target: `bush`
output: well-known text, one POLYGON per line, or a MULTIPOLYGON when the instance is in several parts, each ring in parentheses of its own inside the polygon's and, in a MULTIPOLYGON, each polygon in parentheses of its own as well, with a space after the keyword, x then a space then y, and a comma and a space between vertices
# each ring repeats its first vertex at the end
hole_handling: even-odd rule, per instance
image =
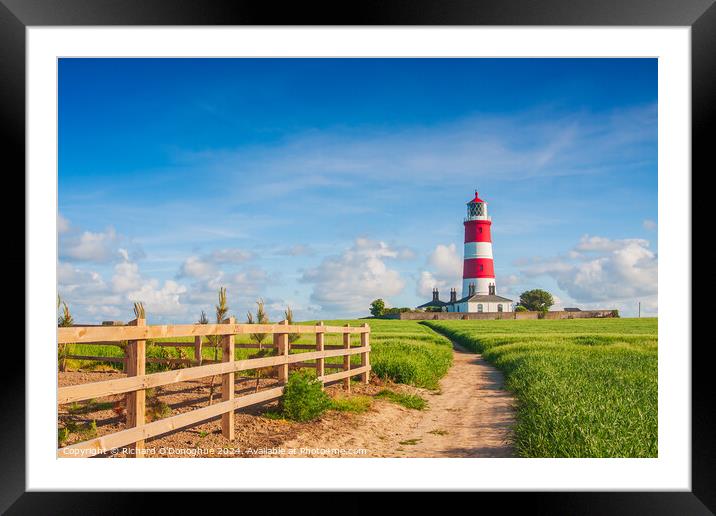
POLYGON ((305 372, 295 372, 290 374, 284 390, 284 395, 282 401, 283 413, 286 418, 291 420, 304 422, 314 420, 321 416, 332 404, 330 397, 322 390, 321 382, 311 375, 305 372))
POLYGON ((517 305, 514 310, 516 312, 525 312, 529 310, 524 306, 522 305, 517 305))

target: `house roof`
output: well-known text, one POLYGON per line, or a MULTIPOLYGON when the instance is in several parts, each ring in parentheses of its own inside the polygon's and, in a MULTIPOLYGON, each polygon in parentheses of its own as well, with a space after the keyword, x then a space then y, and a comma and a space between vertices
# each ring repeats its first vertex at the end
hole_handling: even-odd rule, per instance
POLYGON ((446 306, 448 303, 439 300, 435 301, 436 300, 432 300, 428 302, 421 305, 415 308, 441 307, 446 306))
POLYGON ((469 302, 481 302, 485 303, 490 302, 512 302, 513 300, 499 296, 495 295, 474 295, 470 296, 466 296, 454 302, 456 303, 469 302))

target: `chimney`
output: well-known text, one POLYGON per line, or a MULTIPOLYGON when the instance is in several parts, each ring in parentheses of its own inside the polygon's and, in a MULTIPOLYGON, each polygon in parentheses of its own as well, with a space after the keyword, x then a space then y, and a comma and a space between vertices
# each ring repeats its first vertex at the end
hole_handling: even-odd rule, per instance
POLYGON ((439 293, 438 288, 434 288, 432 294, 433 292, 433 301, 439 301, 439 293))
POLYGON ((469 286, 469 294, 467 295, 471 296, 475 295, 475 287, 476 287, 474 283, 470 283, 469 286))
POLYGON ((452 288, 450 292, 450 302, 453 303, 457 301, 456 296, 456 289, 454 288, 452 288))

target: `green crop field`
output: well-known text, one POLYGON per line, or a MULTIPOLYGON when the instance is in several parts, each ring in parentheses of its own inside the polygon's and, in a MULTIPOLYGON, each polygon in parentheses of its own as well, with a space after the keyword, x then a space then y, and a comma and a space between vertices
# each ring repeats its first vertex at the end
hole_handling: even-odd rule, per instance
MULTIPOLYGON (((374 375, 399 382, 435 390, 452 363, 451 339, 483 356, 505 374, 506 386, 517 398, 517 422, 514 434, 514 444, 519 455, 526 457, 656 457, 658 448, 657 415, 658 396, 657 379, 657 319, 626 319, 419 321, 380 320, 325 320, 326 325, 345 325, 358 326, 368 321, 371 327, 371 364, 374 375)), ((123 353, 117 346, 70 345, 71 354, 121 357, 123 353)), ((192 348, 171 348, 154 346, 149 342, 147 356, 154 358, 192 358, 192 348)), ((68 367, 97 367, 98 362, 69 360, 68 367)), ((236 359, 249 358, 257 349, 236 349, 236 359)), ((316 338, 310 333, 297 339, 296 344, 314 344, 316 338)), ((341 335, 327 334, 325 344, 341 344, 341 335)), ((215 359, 214 348, 203 348, 204 359, 215 359)), ((160 370, 168 366, 148 363, 148 372, 160 370)), ((249 335, 236 336, 236 343, 249 343, 249 335)), ((342 358, 336 357, 326 361, 341 364, 342 358)), ((351 362, 357 366, 360 357, 354 356, 351 362)), ((105 363, 114 367, 121 368, 121 364, 105 363)), ((268 335, 264 343, 272 342, 268 335)))
POLYGON ((656 457, 658 448, 657 415, 658 404, 657 367, 657 319, 576 319, 572 320, 428 321, 423 323, 462 345, 479 353, 506 374, 506 387, 515 394, 518 402, 514 443, 519 454, 525 457, 656 457))

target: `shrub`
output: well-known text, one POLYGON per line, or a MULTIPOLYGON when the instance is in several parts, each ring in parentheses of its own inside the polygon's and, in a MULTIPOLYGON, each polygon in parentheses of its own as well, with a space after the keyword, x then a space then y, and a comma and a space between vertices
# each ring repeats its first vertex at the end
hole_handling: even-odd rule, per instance
POLYGON ((324 392, 320 381, 306 372, 295 372, 290 374, 286 385, 284 391, 282 402, 283 414, 288 419, 301 422, 312 421, 320 417, 326 410, 330 408, 332 403, 330 397, 324 392))
POLYGON ((517 305, 514 310, 516 312, 525 312, 529 310, 524 306, 522 305, 517 305))

